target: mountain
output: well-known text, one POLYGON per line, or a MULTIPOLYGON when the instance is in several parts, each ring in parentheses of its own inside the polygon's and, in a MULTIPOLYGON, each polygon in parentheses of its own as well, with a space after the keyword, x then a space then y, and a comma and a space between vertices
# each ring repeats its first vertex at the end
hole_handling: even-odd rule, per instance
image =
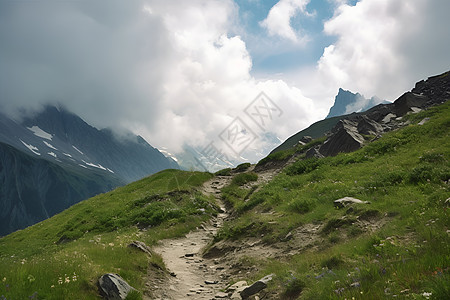
POLYGON ((178 167, 176 162, 168 158, 151 146, 141 137, 130 134, 120 137, 116 136, 112 131, 107 129, 99 130, 91 126, 74 114, 64 109, 46 105, 44 110, 19 122, 0 114, 0 176, 1 180, 0 201, 1 217, 0 236, 28 226, 49 217, 82 200, 165 169, 178 167))
POLYGON ((362 112, 367 110, 374 106, 382 103, 386 104, 390 102, 388 102, 379 98, 375 96, 369 99, 367 99, 362 95, 358 93, 353 93, 347 90, 340 88, 335 98, 335 101, 328 114, 326 118, 349 114, 355 112, 362 112))
MULTIPOLYGON (((333 134, 338 141, 339 138, 334 134, 342 129, 352 135, 351 130, 356 131, 360 140, 357 144, 362 144, 363 140, 361 134, 378 135, 385 131, 389 131, 393 128, 395 128, 402 124, 402 116, 408 113, 414 113, 431 106, 445 102, 448 96, 450 86, 449 71, 442 74, 430 77, 425 81, 423 80, 417 83, 411 91, 405 93, 392 103, 379 104, 366 111, 327 118, 311 125, 307 128, 293 135, 271 152, 271 154, 284 150, 292 149, 298 145, 303 145, 302 139, 309 136, 313 138, 318 138, 327 136, 329 141, 333 134), (354 128, 359 126, 361 128, 354 128)), ((349 96, 350 94, 344 91, 343 94, 349 96)), ((326 147, 330 147, 331 143, 328 143, 326 147)), ((338 144, 342 143, 339 140, 338 144)))

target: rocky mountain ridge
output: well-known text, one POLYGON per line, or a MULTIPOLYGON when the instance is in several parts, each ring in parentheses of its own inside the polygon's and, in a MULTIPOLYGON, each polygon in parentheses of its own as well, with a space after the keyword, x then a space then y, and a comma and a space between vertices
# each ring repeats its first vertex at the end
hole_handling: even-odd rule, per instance
POLYGON ((353 93, 350 91, 339 88, 338 94, 336 95, 335 100, 333 105, 330 109, 328 114, 326 118, 344 115, 355 112, 363 112, 379 104, 386 104, 390 102, 381 99, 376 96, 371 97, 370 99, 366 99, 364 96, 359 93, 353 93))
POLYGON ((19 122, 0 114, 0 217, 0 235, 4 235, 16 230, 34 224, 55 214, 82 200, 168 168, 179 168, 176 162, 168 158, 151 146, 141 137, 130 134, 120 139, 109 129, 99 130, 89 125, 79 117, 61 108, 46 106, 44 110, 19 122))
POLYGON ((272 151, 274 153, 294 147, 299 144, 306 144, 301 140, 309 136, 307 131, 313 131, 315 134, 314 138, 325 136, 327 137, 324 143, 308 150, 307 157, 316 157, 333 156, 342 152, 350 152, 360 148, 368 141, 375 139, 384 133, 404 126, 410 124, 402 120, 403 116, 409 113, 416 113, 429 107, 443 103, 450 97, 450 71, 434 76, 416 83, 415 87, 410 91, 405 93, 392 103, 388 104, 380 104, 364 112, 341 116, 323 120, 315 123, 308 128, 294 135, 272 151))

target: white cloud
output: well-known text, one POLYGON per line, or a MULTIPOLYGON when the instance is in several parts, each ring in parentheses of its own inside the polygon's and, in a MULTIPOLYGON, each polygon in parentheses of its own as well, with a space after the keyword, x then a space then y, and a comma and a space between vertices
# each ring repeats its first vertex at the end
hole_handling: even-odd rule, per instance
MULTIPOLYGON (((37 107, 44 102, 60 102, 92 124, 98 127, 125 127, 143 136, 154 146, 167 148, 173 153, 180 152, 184 144, 201 147, 218 138, 219 133, 237 116, 242 116, 246 106, 263 90, 277 102, 286 113, 269 128, 282 138, 286 138, 308 124, 314 117, 312 101, 303 96, 300 90, 289 86, 282 81, 258 81, 250 75, 252 60, 242 39, 230 33, 237 24, 238 8, 232 0, 200 0, 184 1, 151 0, 139 2, 108 1, 84 2, 66 1, 53 4, 46 2, 0 3, 0 41, 0 79, 1 95, 0 102, 10 110, 17 106, 37 107)), ((261 145, 259 139, 255 145, 261 145)))
POLYGON ((374 1, 362 0, 354 6, 342 4, 336 12, 334 17, 325 24, 324 30, 327 34, 337 36, 337 42, 324 49, 324 53, 318 63, 318 74, 322 81, 335 88, 341 87, 369 95, 376 95, 393 101, 405 91, 411 89, 415 82, 427 76, 446 71, 450 65, 450 43, 447 37, 449 33, 450 22, 443 11, 450 11, 450 2, 443 0, 412 0, 408 1, 382 0, 374 1))
POLYGON ((259 23, 262 27, 266 28, 270 36, 278 36, 296 43, 300 41, 299 33, 295 31, 292 27, 290 22, 293 17, 300 13, 308 14, 306 10, 306 6, 309 2, 309 0, 281 0, 273 6, 269 12, 267 18, 259 23))

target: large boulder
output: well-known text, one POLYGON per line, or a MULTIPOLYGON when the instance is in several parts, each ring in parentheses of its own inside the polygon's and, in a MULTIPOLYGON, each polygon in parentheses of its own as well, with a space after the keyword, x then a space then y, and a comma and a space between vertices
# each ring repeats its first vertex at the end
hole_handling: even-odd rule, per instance
POLYGON ((108 273, 101 276, 98 281, 99 289, 101 294, 105 299, 112 300, 124 300, 127 296, 130 291, 134 289, 121 277, 117 274, 108 273))
POLYGON ((255 294, 259 292, 267 287, 267 283, 273 279, 274 274, 270 274, 262 278, 254 283, 250 286, 247 287, 240 292, 240 297, 241 295, 242 299, 246 299, 255 294))
POLYGON ((357 128, 358 133, 366 135, 373 135, 378 136, 382 134, 384 130, 383 131, 383 127, 380 124, 375 121, 364 115, 361 115, 358 121, 357 128))
POLYGON ((340 153, 345 152, 351 152, 361 148, 364 142, 364 138, 359 133, 357 127, 357 122, 344 119, 342 120, 333 128, 332 133, 328 139, 324 143, 320 148, 319 151, 323 156, 334 156, 340 153))
POLYGON ((393 110, 394 114, 398 116, 402 116, 411 111, 413 107, 421 108, 424 107, 428 100, 428 97, 423 95, 416 94, 411 92, 406 92, 394 102, 394 106, 393 110))

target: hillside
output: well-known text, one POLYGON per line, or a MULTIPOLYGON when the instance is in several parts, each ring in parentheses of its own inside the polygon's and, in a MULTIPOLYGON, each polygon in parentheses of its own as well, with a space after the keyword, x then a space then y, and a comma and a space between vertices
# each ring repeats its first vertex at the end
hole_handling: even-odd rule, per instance
POLYGON ((447 86, 441 90, 439 82, 448 82, 447 73, 416 85, 413 95, 407 93, 391 105, 383 105, 370 112, 371 118, 396 113, 396 118, 386 123, 382 134, 360 134, 364 139, 356 150, 318 157, 322 147, 340 130, 348 129, 349 122, 366 122, 366 118, 342 120, 332 134, 270 155, 255 166, 244 164, 234 169, 226 169, 215 174, 166 170, 129 185, 84 201, 45 221, 0 239, 0 294, 9 299, 98 299, 97 279, 104 273, 117 273, 138 291, 130 293, 128 299, 207 299, 216 298, 233 299, 229 284, 250 285, 264 276, 273 274, 266 287, 251 295, 251 299, 305 299, 373 299, 396 298, 423 299, 448 299, 450 295, 450 239, 449 235, 450 159, 450 105, 447 86), (145 242, 151 249, 149 254, 127 247, 134 240, 145 242), (413 104, 422 106, 421 110, 411 108, 413 104), (347 199, 348 203, 334 202, 339 199, 347 199), (311 155, 310 149, 319 149, 311 155))

